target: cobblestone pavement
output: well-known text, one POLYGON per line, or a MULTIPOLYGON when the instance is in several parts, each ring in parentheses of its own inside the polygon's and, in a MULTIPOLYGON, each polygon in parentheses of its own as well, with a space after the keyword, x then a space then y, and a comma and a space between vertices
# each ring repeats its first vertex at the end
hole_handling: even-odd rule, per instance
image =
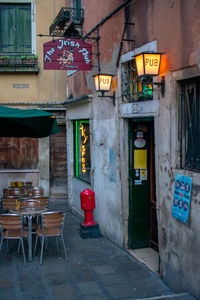
POLYGON ((169 289, 159 277, 159 275, 151 272, 148 268, 138 261, 125 251, 116 246, 103 237, 92 239, 82 239, 79 234, 80 226, 80 219, 67 211, 66 216, 64 232, 64 237, 69 258, 69 262, 65 262, 63 249, 60 246, 60 252, 56 254, 55 240, 50 240, 48 244, 48 249, 44 252, 43 265, 39 266, 39 253, 37 253, 32 262, 28 262, 28 266, 24 268, 22 253, 17 254, 17 242, 13 240, 10 244, 10 252, 6 255, 4 246, 0 255, 0 300, 100 300, 117 299, 119 300, 144 299, 193 300, 192 296, 186 293, 176 295, 173 291, 169 289))

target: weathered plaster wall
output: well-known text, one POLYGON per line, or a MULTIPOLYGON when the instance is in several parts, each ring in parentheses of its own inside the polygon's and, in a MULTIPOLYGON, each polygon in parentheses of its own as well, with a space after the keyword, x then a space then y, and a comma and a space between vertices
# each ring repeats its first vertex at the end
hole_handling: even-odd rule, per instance
POLYGON ((49 195, 49 166, 50 162, 49 151, 49 137, 45 137, 47 138, 43 138, 39 139, 39 152, 38 150, 39 161, 38 166, 39 164, 39 186, 43 187, 44 189, 45 195, 49 195))
POLYGON ((96 205, 95 216, 100 225, 100 229, 102 233, 114 242, 122 246, 122 229, 121 206, 120 163, 118 124, 116 111, 116 107, 114 108, 111 100, 104 100, 106 99, 93 98, 93 126, 92 147, 92 173, 94 180, 94 190, 96 194, 96 205))

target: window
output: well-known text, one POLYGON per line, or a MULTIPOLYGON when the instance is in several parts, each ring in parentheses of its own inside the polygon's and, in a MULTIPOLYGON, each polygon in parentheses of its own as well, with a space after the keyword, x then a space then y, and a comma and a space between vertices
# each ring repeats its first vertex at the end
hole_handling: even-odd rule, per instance
POLYGON ((29 54, 32 52, 31 37, 31 4, 24 4, 20 3, 18 4, 0 4, 0 52, 3 54, 29 54))
POLYGON ((75 152, 74 150, 75 156, 75 177, 83 180, 90 183, 90 173, 91 169, 90 154, 90 135, 89 124, 89 120, 74 121, 75 141, 75 152))
POLYGON ((134 59, 123 64, 122 65, 122 100, 127 103, 140 101, 153 100, 152 79, 152 78, 147 79, 147 78, 140 79, 142 78, 138 78, 134 59))
POLYGON ((198 79, 185 81, 181 82, 180 105, 180 113, 179 117, 180 123, 180 129, 179 133, 180 141, 180 167, 182 168, 200 171, 200 79, 198 79))

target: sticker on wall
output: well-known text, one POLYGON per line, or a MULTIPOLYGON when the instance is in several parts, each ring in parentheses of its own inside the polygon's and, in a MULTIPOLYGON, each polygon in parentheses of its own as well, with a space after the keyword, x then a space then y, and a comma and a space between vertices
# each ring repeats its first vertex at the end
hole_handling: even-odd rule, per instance
POLYGON ((147 151, 146 149, 144 150, 134 150, 134 169, 147 169, 147 151))
POLYGON ((141 170, 137 169, 135 171, 135 176, 138 177, 139 177, 140 173, 140 171, 141 170))
POLYGON ((147 169, 141 169, 140 172, 140 180, 147 180, 147 169))
POLYGON ((142 183, 142 181, 140 180, 135 180, 134 183, 136 185, 141 185, 142 183))
POLYGON ((134 143, 135 147, 139 148, 143 148, 146 144, 146 141, 144 139, 140 138, 139 138, 135 140, 134 143))
POLYGON ((191 188, 192 178, 177 174, 175 178, 175 186, 173 203, 172 210, 172 216, 180 221, 185 224, 186 224, 188 220, 190 203, 191 188))
POLYGON ((136 137, 139 138, 143 138, 143 131, 137 131, 136 137))

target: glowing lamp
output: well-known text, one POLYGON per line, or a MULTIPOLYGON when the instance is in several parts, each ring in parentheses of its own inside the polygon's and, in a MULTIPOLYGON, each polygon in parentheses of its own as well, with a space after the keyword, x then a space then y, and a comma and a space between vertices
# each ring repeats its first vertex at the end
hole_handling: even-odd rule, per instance
POLYGON ((97 74, 94 76, 95 80, 95 87, 96 91, 106 92, 110 91, 111 87, 111 84, 113 75, 107 74, 97 74))
POLYGON ((147 52, 143 52, 134 56, 135 59, 138 76, 146 76, 144 75, 151 76, 158 76, 159 74, 160 65, 162 53, 155 53, 147 52))
MULTIPOLYGON (((137 73, 139 77, 142 76, 146 78, 159 75, 160 66, 162 53, 154 52, 143 52, 134 56, 136 65, 137 73)), ((165 80, 164 75, 161 80, 161 82, 153 82, 153 86, 154 85, 160 86, 162 95, 164 98, 165 92, 165 80)))
POLYGON ((102 94, 102 95, 98 97, 109 98, 111 98, 113 101, 113 105, 115 105, 115 93, 114 91, 112 96, 110 95, 105 96, 104 94, 105 92, 109 92, 111 89, 111 87, 113 75, 109 74, 99 74, 101 73, 94 75, 95 81, 95 88, 96 92, 101 92, 102 94))

